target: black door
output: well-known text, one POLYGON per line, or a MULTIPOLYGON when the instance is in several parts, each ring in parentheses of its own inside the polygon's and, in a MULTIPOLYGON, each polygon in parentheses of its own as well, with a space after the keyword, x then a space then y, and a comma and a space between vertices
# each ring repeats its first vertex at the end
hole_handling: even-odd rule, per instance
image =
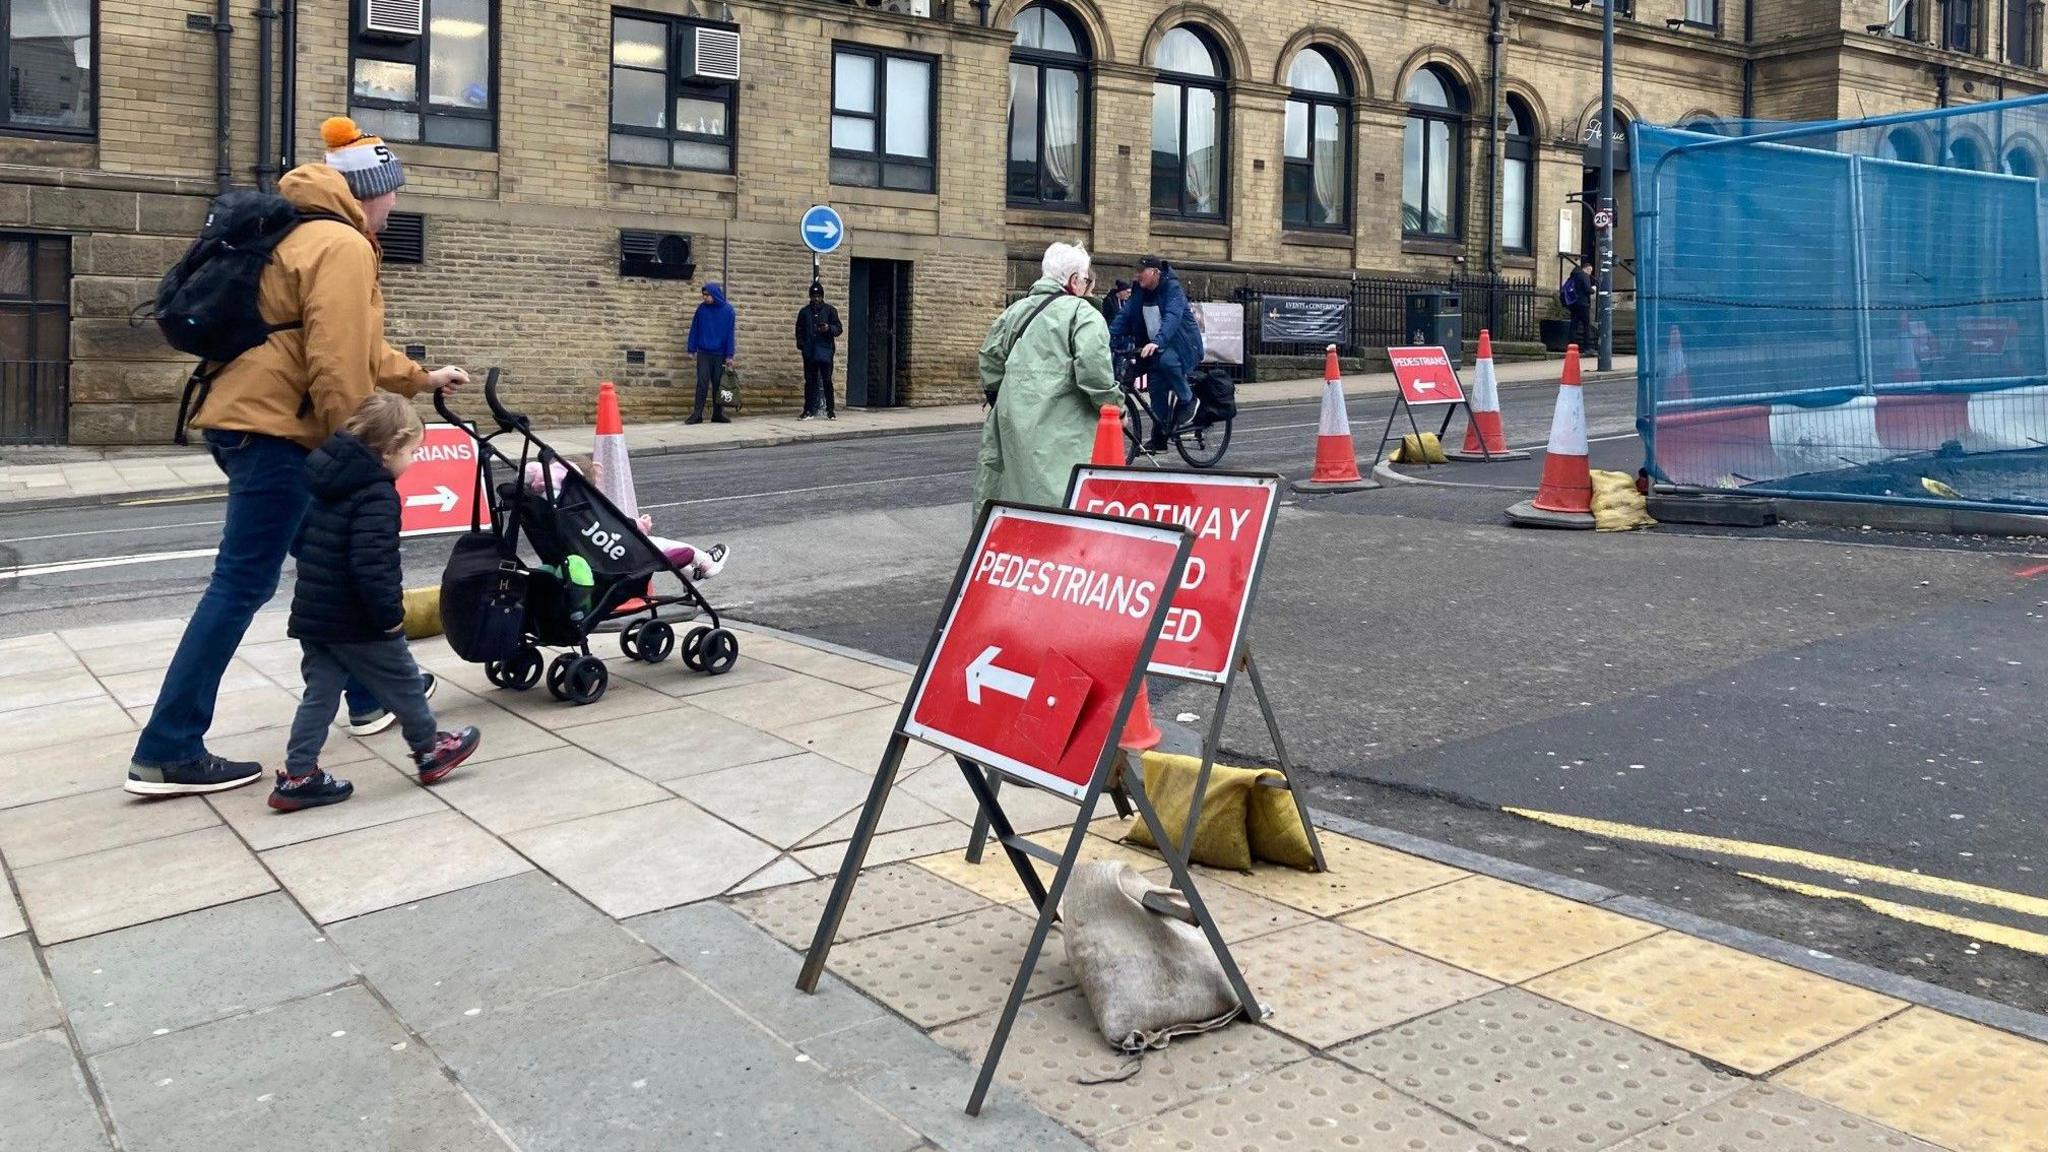
POLYGON ((856 258, 851 261, 849 289, 847 400, 848 407, 886 408, 900 404, 907 359, 909 332, 909 289, 911 265, 907 262, 856 258))
POLYGON ((67 237, 0 234, 0 444, 65 443, 68 431, 69 242, 67 237))

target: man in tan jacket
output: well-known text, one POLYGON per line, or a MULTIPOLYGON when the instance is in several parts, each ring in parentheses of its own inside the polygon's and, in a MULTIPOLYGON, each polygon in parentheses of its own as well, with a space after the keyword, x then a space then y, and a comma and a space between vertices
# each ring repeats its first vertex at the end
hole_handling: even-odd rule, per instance
MULTIPOLYGON (((228 761, 209 752, 205 743, 222 677, 255 612, 272 597, 311 498, 303 462, 377 388, 408 396, 467 383, 467 374, 456 366, 427 371, 385 343, 377 239, 405 179, 401 163, 380 139, 362 134, 352 120, 339 116, 324 123, 325 163, 305 165, 282 177, 278 192, 311 217, 286 236, 260 279, 259 308, 267 324, 290 325, 219 369, 192 415, 191 425, 203 430, 208 449, 229 480, 221 545, 206 591, 192 614, 133 756, 126 787, 132 794, 155 795, 221 791, 254 782, 264 775, 260 763, 228 761)), ((364 735, 390 725, 391 717, 366 692, 349 691, 351 731, 364 735)))

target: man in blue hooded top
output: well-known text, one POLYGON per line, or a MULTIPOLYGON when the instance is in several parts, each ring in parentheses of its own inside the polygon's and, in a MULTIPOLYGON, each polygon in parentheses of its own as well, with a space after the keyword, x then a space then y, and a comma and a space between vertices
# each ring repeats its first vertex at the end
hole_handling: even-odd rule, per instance
POLYGON ((696 359, 696 385, 693 411, 686 424, 702 424, 707 394, 712 400, 712 422, 730 423, 725 411, 724 373, 736 357, 736 315, 720 283, 710 282, 703 286, 701 302, 694 314, 688 334, 687 352, 696 359))
POLYGON ((1202 338, 1196 327, 1184 289, 1167 261, 1154 255, 1142 258, 1135 288, 1111 325, 1111 346, 1120 348, 1139 347, 1139 359, 1144 362, 1155 423, 1146 447, 1153 453, 1165 449, 1167 429, 1190 422, 1195 410, 1188 376, 1202 359, 1202 338))

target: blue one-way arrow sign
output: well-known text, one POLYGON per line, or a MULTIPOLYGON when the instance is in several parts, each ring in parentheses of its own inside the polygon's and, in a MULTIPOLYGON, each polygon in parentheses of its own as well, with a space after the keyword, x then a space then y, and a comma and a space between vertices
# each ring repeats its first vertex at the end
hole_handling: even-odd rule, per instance
POLYGON ((811 207, 802 217, 800 227, 803 242, 813 252, 822 255, 834 252, 842 243, 845 233, 844 222, 838 212, 830 206, 821 204, 811 207))

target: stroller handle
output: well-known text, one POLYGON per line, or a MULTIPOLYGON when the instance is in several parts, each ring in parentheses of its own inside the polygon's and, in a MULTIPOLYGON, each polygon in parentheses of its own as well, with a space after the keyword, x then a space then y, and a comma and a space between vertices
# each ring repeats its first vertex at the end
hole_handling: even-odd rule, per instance
POLYGON ((484 389, 484 394, 487 405, 496 419, 501 429, 508 430, 527 427, 528 418, 523 414, 507 408, 498 396, 497 385, 501 372, 500 368, 490 368, 487 373, 484 389))

